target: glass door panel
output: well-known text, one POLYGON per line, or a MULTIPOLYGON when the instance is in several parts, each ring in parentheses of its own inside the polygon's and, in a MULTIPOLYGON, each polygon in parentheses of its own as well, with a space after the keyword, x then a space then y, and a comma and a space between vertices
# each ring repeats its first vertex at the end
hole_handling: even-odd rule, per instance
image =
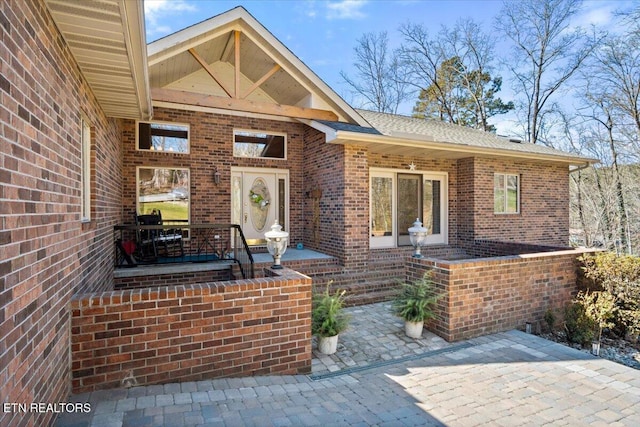
POLYGON ((441 234, 441 181, 437 180, 425 179, 423 183, 423 214, 422 216, 423 226, 428 229, 428 234, 441 234))
POLYGON ((392 195, 393 187, 392 178, 378 177, 373 177, 371 183, 372 205, 372 214, 371 237, 387 236, 391 236, 393 231, 392 204, 392 195))
POLYGON ((370 206, 371 212, 370 216, 371 220, 370 225, 370 243, 372 247, 391 247, 395 245, 394 226, 394 212, 393 208, 394 202, 394 195, 393 174, 385 173, 381 173, 371 176, 370 185, 370 206))
POLYGON ((398 229, 397 233, 398 239, 398 246, 411 245, 409 237, 408 228, 412 227, 417 217, 422 221, 422 175, 414 174, 398 174, 397 179, 397 195, 398 199, 397 206, 397 223, 398 229))

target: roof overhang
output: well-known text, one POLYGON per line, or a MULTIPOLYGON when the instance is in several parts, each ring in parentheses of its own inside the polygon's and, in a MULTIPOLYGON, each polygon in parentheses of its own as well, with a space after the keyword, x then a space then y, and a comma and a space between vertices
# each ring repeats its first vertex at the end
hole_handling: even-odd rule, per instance
POLYGON ((333 120, 367 126, 366 121, 295 55, 249 13, 241 6, 148 44, 150 82, 154 103, 167 103, 231 111, 244 111, 252 113, 295 118, 321 117, 317 113, 327 112, 334 116, 333 120))
POLYGON ((101 107, 107 116, 112 117, 148 120, 152 115, 152 107, 148 79, 143 2, 136 0, 112 0, 90 1, 45 0, 52 17, 101 107))
POLYGON ((404 156, 427 157, 439 159, 458 159, 470 157, 487 157, 494 158, 499 157, 515 159, 562 163, 575 168, 581 168, 598 162, 598 160, 579 156, 546 154, 526 152, 504 149, 481 147, 443 141, 437 141, 432 136, 409 134, 399 132, 393 135, 373 134, 341 130, 337 130, 316 121, 303 121, 308 125, 326 134, 326 143, 345 145, 356 145, 365 147, 373 153, 404 156))

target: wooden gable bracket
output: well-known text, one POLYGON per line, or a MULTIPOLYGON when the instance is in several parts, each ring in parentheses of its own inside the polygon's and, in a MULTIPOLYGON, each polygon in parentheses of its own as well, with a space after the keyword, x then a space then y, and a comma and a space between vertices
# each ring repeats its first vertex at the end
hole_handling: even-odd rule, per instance
MULTIPOLYGON (((258 88, 268 79, 281 69, 280 65, 276 63, 273 68, 266 73, 251 86, 244 94, 240 95, 240 80, 241 76, 240 69, 240 31, 234 29, 233 33, 235 62, 234 79, 234 86, 233 90, 226 86, 224 82, 216 77, 214 70, 210 66, 204 59, 194 48, 190 48, 188 51, 193 57, 223 90, 229 98, 240 99, 245 99, 258 88)), ((228 56, 230 41, 225 48, 222 58, 228 56)))
POLYGON ((194 48, 190 48, 188 51, 204 69, 224 91, 231 99, 233 97, 230 90, 226 87, 224 83, 216 77, 214 71, 204 59, 196 52, 194 48))
POLYGON ((240 111, 287 117, 307 119, 333 121, 337 121, 338 117, 333 111, 326 110, 254 101, 243 99, 225 98, 217 96, 191 92, 159 88, 151 88, 151 96, 154 101, 173 103, 203 107, 240 111))
POLYGON ((209 75, 222 89, 227 94, 228 98, 191 92, 157 88, 151 90, 152 100, 204 107, 235 110, 289 117, 334 121, 338 121, 338 116, 333 111, 246 100, 248 96, 256 90, 266 81, 282 68, 277 62, 273 67, 249 87, 244 93, 240 94, 240 82, 241 78, 240 67, 240 31, 234 30, 230 36, 221 58, 222 61, 231 54, 231 39, 233 38, 233 45, 235 63, 234 78, 234 88, 229 88, 223 81, 217 77, 215 72, 202 56, 193 48, 187 50, 209 75))

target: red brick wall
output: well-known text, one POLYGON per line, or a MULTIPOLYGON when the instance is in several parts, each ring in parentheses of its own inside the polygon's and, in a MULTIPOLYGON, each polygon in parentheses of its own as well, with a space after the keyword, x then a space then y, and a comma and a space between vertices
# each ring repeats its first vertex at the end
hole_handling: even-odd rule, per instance
POLYGON ((345 213, 344 209, 345 179, 344 164, 345 148, 340 145, 333 145, 325 143, 325 135, 311 128, 306 128, 305 135, 304 178, 305 204, 304 241, 308 248, 319 250, 335 257, 344 263, 345 251, 345 236, 343 232, 345 228, 345 213), (312 198, 313 191, 321 190, 321 197, 317 199, 312 198))
MULTIPOLYGON (((223 270, 215 270, 184 273, 175 273, 148 275, 144 275, 128 277, 114 277, 114 290, 134 289, 163 286, 186 285, 216 281, 222 281, 229 280, 229 269, 223 270)), ((233 276, 241 278, 241 274, 237 268, 233 276)))
POLYGON ((576 274, 579 267, 577 258, 584 252, 571 250, 567 251, 543 253, 489 259, 458 261, 438 261, 410 258, 407 265, 407 281, 422 277, 425 271, 431 271, 438 290, 443 296, 439 301, 437 307, 437 318, 428 324, 431 330, 449 341, 456 341, 515 328, 523 329, 525 322, 541 322, 547 309, 554 310, 558 316, 566 303, 570 301, 576 291, 576 274))
POLYGON ((139 385, 229 377, 274 374, 307 374, 311 369, 311 279, 284 268, 281 277, 271 277, 230 282, 107 292, 77 296, 72 299, 72 361, 73 391, 79 393, 100 389, 118 387, 126 376, 132 375, 139 385))
POLYGON ((193 224, 214 223, 229 223, 231 216, 231 167, 253 167, 285 169, 289 171, 290 200, 289 209, 289 223, 285 228, 290 234, 290 242, 296 242, 302 240, 304 218, 303 157, 305 124, 190 111, 185 111, 162 108, 154 108, 154 120, 190 124, 190 154, 181 154, 153 151, 136 151, 135 130, 135 121, 127 121, 124 126, 123 141, 123 203, 122 207, 125 220, 132 223, 136 205, 136 167, 140 166, 181 167, 190 169, 191 220, 193 224), (280 132, 287 134, 287 160, 237 158, 233 158, 233 133, 234 129, 280 132), (220 177, 220 185, 213 184, 213 167, 217 167, 220 177))
POLYGON ((474 161, 473 191, 474 199, 472 203, 474 239, 516 242, 554 246, 567 246, 569 242, 569 181, 567 165, 536 162, 499 160, 495 159, 477 158, 474 161), (520 195, 521 207, 519 214, 495 214, 493 192, 494 173, 520 174, 521 191, 520 195))
MULTIPOLYGON (((120 127, 119 122, 105 118, 78 69, 68 48, 59 34, 42 1, 0 1, 0 233, 0 394, 4 402, 28 403, 65 401, 70 390, 69 362, 70 328, 69 301, 72 293, 105 290, 111 286, 112 254, 112 226, 120 221, 121 204, 120 127), (92 126, 92 222, 81 224, 81 114, 85 115, 92 126)), ((0 425, 48 425, 53 414, 22 414, 0 413, 0 425)))

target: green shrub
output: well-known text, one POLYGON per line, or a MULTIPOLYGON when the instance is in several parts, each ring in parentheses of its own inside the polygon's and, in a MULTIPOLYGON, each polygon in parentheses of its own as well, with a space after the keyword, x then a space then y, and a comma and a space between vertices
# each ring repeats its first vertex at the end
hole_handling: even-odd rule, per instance
POLYGON ((594 255, 584 255, 581 259, 585 277, 592 281, 592 287, 596 290, 602 289, 614 296, 617 314, 613 319, 615 329, 622 335, 626 333, 636 334, 640 333, 640 257, 632 256, 621 256, 611 252, 601 252, 594 255))
POLYGON ((615 297, 607 291, 596 291, 592 292, 580 292, 574 302, 582 306, 584 310, 584 314, 592 321, 596 329, 596 340, 600 342, 603 329, 613 327, 614 323, 610 321, 613 317, 617 309, 615 297))
POLYGON ((573 343, 582 344, 586 344, 593 341, 594 336, 595 324, 585 313, 584 307, 580 304, 576 303, 570 303, 565 307, 564 318, 564 327, 567 339, 573 343))
POLYGON ((408 283, 402 283, 400 288, 393 301, 392 308, 394 314, 409 322, 424 322, 435 317, 434 307, 439 297, 435 289, 433 281, 429 273, 425 273, 422 278, 408 283))
POLYGON ((329 282, 324 292, 313 295, 312 302, 312 333, 321 337, 329 337, 337 335, 348 327, 349 316, 343 312, 344 305, 344 296, 346 291, 342 290, 338 290, 333 294, 330 293, 330 288, 331 282, 329 282))
POLYGON ((544 315, 544 320, 547 326, 549 331, 552 332, 554 331, 556 320, 556 316, 552 309, 547 309, 544 315))

